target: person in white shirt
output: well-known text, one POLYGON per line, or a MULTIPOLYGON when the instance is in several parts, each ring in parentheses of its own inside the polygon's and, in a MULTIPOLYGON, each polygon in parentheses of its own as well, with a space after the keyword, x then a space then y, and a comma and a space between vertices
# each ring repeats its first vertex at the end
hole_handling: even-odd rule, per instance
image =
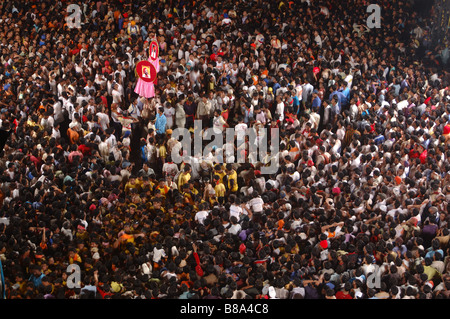
POLYGON ((172 129, 174 125, 175 111, 175 109, 170 102, 166 102, 164 105, 164 114, 166 118, 167 122, 166 123, 166 129, 172 129))
POLYGON ((67 99, 63 97, 63 106, 68 113, 69 118, 72 122, 73 118, 73 115, 75 111, 75 107, 74 104, 76 101, 76 97, 67 98, 67 99))
POLYGON ((122 80, 124 80, 126 76, 126 73, 124 69, 123 71, 123 66, 120 62, 117 66, 118 69, 114 72, 114 75, 118 74, 120 75, 122 80))
POLYGON ((57 101, 53 106, 53 115, 55 122, 55 123, 59 123, 63 121, 64 119, 63 113, 62 110, 62 106, 60 101, 57 101))
POLYGON ((230 221, 232 225, 228 230, 228 234, 229 233, 233 235, 238 235, 242 228, 240 224, 239 225, 239 221, 235 216, 231 216, 233 217, 230 217, 230 221))
POLYGON ((276 103, 277 101, 275 113, 276 114, 279 116, 280 123, 281 122, 284 120, 284 115, 285 105, 280 94, 276 98, 276 103))
POLYGON ((66 79, 61 79, 60 83, 57 84, 57 94, 58 98, 59 98, 63 96, 63 92, 65 91, 65 87, 66 79))
POLYGON ((314 40, 319 47, 322 48, 322 38, 320 36, 318 31, 314 31, 314 40))
POLYGON ((204 225, 204 220, 208 217, 209 213, 206 209, 205 205, 201 204, 200 207, 201 210, 196 213, 194 219, 197 222, 202 225, 204 225))
POLYGON ((312 129, 313 128, 317 130, 319 126, 320 122, 320 117, 319 113, 312 111, 310 114, 310 121, 312 125, 312 129))
POLYGON ((338 128, 336 134, 338 139, 342 142, 344 138, 345 134, 345 128, 342 122, 343 121, 338 121, 337 124, 338 128))
POLYGON ((302 102, 305 103, 311 98, 314 89, 313 85, 310 84, 308 80, 305 80, 305 83, 303 84, 302 97, 302 102))
POLYGON ((46 111, 48 112, 45 112, 43 117, 40 122, 40 124, 45 130, 49 130, 49 129, 53 128, 54 124, 54 119, 50 114, 50 112, 46 111))
POLYGON ((185 33, 189 34, 194 30, 194 26, 191 21, 191 19, 187 19, 186 22, 183 27, 184 27, 185 31, 185 33))
POLYGON ((113 98, 113 103, 117 103, 117 104, 121 105, 122 101, 123 101, 121 92, 119 90, 119 85, 117 82, 113 87, 112 94, 111 94, 113 98))
POLYGON ((166 159, 168 160, 163 164, 162 172, 163 170, 164 177, 168 178, 169 177, 173 179, 179 172, 179 170, 178 165, 170 161, 171 157, 170 156, 166 159))
POLYGON ((110 154, 110 150, 107 143, 106 142, 106 136, 104 136, 102 141, 99 143, 98 147, 100 155, 101 157, 102 155, 103 160, 107 160, 110 154))
POLYGON ((109 116, 103 112, 102 111, 98 111, 96 114, 96 115, 98 119, 98 123, 103 131, 107 131, 106 130, 109 126, 109 116))
POLYGON ((252 195, 252 199, 250 200, 249 204, 253 213, 261 213, 263 210, 264 202, 261 197, 257 191, 254 191, 252 195))
POLYGON ((56 139, 57 141, 61 138, 61 134, 59 128, 60 128, 60 124, 58 123, 56 123, 52 129, 52 133, 51 137, 56 139))
POLYGON ((162 258, 166 257, 166 254, 164 248, 163 248, 161 243, 157 243, 154 248, 153 251, 153 262, 158 263, 160 262, 162 258))
POLYGON ((221 115, 219 110, 215 110, 214 113, 213 123, 213 127, 214 133, 219 134, 221 134, 224 130, 225 129, 224 126, 226 123, 226 122, 221 115))
POLYGON ((336 136, 336 138, 332 138, 332 145, 333 145, 330 151, 330 154, 339 154, 339 152, 341 148, 341 142, 336 136))
POLYGON ((113 128, 111 127, 106 130, 106 133, 107 137, 106 142, 109 148, 112 149, 112 148, 117 146, 117 141, 115 135, 113 133, 113 128))
MULTIPOLYGON (((240 116, 239 121, 239 123, 235 126, 234 131, 235 129, 235 133, 239 142, 244 142, 244 137, 246 133, 248 126, 247 124, 243 122, 243 120, 242 116, 240 116)), ((237 145, 240 146, 240 145, 241 144, 237 145)))
POLYGON ((357 105, 356 104, 354 99, 352 99, 351 102, 349 113, 351 120, 355 120, 358 114, 358 112, 359 110, 357 105))

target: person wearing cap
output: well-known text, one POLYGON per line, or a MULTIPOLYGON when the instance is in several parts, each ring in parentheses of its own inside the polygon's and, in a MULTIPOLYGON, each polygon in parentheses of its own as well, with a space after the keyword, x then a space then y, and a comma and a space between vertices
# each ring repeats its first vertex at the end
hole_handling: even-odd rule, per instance
POLYGON ((132 18, 130 18, 130 23, 128 23, 127 28, 127 34, 133 37, 137 37, 139 34, 139 27, 136 23, 136 21, 132 18))

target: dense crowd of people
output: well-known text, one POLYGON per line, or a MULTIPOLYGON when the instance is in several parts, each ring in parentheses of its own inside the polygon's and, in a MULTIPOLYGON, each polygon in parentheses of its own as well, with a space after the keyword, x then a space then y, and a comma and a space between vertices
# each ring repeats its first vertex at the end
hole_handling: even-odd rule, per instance
POLYGON ((99 1, 8 1, 0 5, 1 36, 0 67, 0 125, 9 135, 0 157, 0 255, 8 299, 97 299, 118 298, 141 299, 434 299, 450 297, 449 229, 450 197, 450 90, 448 41, 437 42, 432 38, 433 16, 439 9, 418 10, 411 1, 378 1, 382 9, 381 28, 367 27, 366 1, 259 0, 249 1, 99 1), (208 127, 220 133, 227 129, 267 128, 279 131, 278 151, 270 144, 266 157, 252 161, 248 143, 229 142, 197 154, 179 148, 181 141, 171 136, 176 128, 187 128, 193 136, 200 120, 203 134, 208 127), (136 63, 147 59, 150 42, 158 41, 160 65, 153 99, 136 95, 136 63), (272 174, 261 174, 272 159, 277 159, 278 170, 272 174), (73 284, 69 265, 78 265, 80 281, 73 284), (173 162, 174 149, 184 162, 173 162), (244 154, 245 163, 236 162, 237 154, 244 154), (68 11, 69 3, 80 10, 68 11))

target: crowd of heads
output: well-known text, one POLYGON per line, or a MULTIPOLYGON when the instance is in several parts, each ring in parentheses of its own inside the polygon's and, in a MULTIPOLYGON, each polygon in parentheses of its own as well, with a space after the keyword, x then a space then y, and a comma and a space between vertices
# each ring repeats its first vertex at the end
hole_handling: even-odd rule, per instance
POLYGON ((66 2, 40 1, 33 4, 15 0, 0 4, 0 98, 0 124, 8 136, 0 157, 0 256, 8 299, 112 299, 435 299, 450 297, 449 247, 450 169, 450 85, 448 39, 433 39, 433 18, 440 8, 433 6, 420 10, 410 1, 378 1, 382 11, 380 29, 367 26, 366 1, 181 1, 72 1, 73 11, 66 2), (220 135, 229 127, 241 132, 253 128, 268 135, 277 134, 276 146, 269 137, 267 154, 260 159, 249 152, 249 139, 206 148, 200 154, 181 148, 182 142, 171 135, 177 128, 186 128, 192 136, 212 128, 220 135), (156 97, 145 98, 133 92, 138 79, 136 63, 148 59, 149 43, 158 41, 160 66, 155 85, 156 97), (261 173, 273 160, 277 163, 276 173, 261 173), (179 155, 184 161, 175 163, 172 155, 179 155), (245 162, 236 161, 237 154, 243 154, 245 162))

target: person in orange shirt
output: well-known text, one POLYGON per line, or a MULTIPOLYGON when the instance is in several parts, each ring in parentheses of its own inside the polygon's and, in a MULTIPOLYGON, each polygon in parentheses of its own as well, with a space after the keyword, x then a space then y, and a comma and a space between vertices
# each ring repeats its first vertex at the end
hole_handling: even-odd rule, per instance
POLYGON ((67 133, 69 140, 70 144, 77 144, 78 141, 80 136, 78 132, 73 128, 68 127, 67 133))
POLYGON ((166 184, 165 181, 165 179, 161 178, 163 179, 160 179, 157 187, 155 188, 159 190, 161 195, 165 198, 170 189, 166 184))
POLYGON ((75 248, 71 248, 69 251, 69 264, 77 263, 81 264, 82 260, 81 258, 76 251, 76 249, 75 248))

